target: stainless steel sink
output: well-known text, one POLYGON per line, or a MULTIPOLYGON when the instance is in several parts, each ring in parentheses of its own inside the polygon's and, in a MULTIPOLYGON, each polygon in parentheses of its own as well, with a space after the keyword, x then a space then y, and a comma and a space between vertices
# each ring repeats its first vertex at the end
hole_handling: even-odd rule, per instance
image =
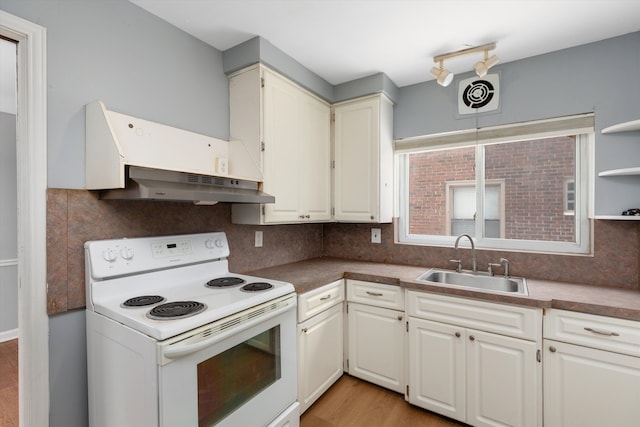
POLYGON ((492 276, 485 273, 469 273, 446 270, 434 269, 430 269, 416 279, 417 281, 430 282, 435 284, 478 289, 487 291, 511 293, 524 295, 528 295, 525 278, 510 277, 492 276))

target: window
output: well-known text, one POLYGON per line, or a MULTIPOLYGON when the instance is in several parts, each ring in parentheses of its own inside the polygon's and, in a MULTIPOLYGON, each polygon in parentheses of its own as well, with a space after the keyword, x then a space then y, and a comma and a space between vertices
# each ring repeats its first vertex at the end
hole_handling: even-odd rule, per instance
POLYGON ((564 201, 565 211, 565 215, 574 215, 575 207, 575 180, 572 178, 565 178, 565 197, 564 201))
POLYGON ((396 148, 400 165, 398 239, 400 243, 439 245, 452 245, 457 235, 468 234, 474 237, 477 247, 499 249, 567 253, 588 253, 590 249, 590 225, 587 218, 588 172, 588 155, 593 133, 593 115, 582 115, 543 121, 430 136, 397 141, 396 148))
MULTIPOLYGON (((475 238, 476 202, 475 181, 452 181, 446 183, 448 200, 447 203, 447 235, 457 236, 461 234, 468 234, 475 238)), ((501 180, 495 180, 485 185, 485 234, 489 237, 499 238, 504 237, 504 202, 503 192, 504 182, 501 180)))

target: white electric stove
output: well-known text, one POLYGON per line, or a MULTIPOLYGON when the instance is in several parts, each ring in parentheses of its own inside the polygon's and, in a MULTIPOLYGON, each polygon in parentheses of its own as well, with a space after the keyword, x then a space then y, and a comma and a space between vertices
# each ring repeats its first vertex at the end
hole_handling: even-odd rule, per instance
POLYGON ((297 426, 295 316, 296 296, 292 283, 228 272, 229 245, 224 232, 185 235, 94 241, 85 243, 87 296, 87 324, 90 418, 91 426, 195 426, 280 425, 297 426))

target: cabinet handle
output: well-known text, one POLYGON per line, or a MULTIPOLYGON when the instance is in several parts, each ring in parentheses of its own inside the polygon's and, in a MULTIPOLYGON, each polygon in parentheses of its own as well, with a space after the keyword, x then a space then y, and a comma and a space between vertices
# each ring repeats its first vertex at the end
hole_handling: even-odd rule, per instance
POLYGON ((454 336, 455 334, 455 338, 456 336, 457 338, 461 337, 461 336, 460 332, 455 332, 454 336))
POLYGON ((309 219, 310 219, 310 215, 308 214, 304 216, 304 218, 309 219))
POLYGON ((549 349, 550 352, 555 353, 557 351, 556 347, 552 346, 550 346, 549 349))
POLYGON ((304 215, 299 215, 299 219, 304 219, 304 215))
POLYGON ((609 336, 619 336, 619 333, 609 331, 601 330, 589 327, 584 327, 584 330, 600 335, 609 336))
POLYGON ((367 294, 371 296, 377 296, 375 297, 383 296, 383 294, 381 293, 369 291, 366 291, 366 295, 367 294))
POLYGON ((401 321, 403 318, 403 316, 402 315, 398 315, 397 318, 397 320, 401 321))
POLYGON ((307 333, 307 328, 304 328, 301 330, 303 333, 307 333))
POLYGON ((472 335, 470 336, 469 337, 470 341, 475 341, 475 337, 472 335))
POLYGON ((327 300, 331 298, 331 295, 327 295, 327 296, 319 298, 321 299, 319 300, 323 301, 327 300))

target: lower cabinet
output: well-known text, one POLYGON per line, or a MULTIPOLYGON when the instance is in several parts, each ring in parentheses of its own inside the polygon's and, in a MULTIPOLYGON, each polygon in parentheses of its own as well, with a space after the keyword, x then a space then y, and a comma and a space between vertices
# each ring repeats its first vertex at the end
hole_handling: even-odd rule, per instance
POLYGON ((411 290, 405 292, 401 287, 355 280, 346 280, 346 319, 344 310, 345 290, 344 280, 340 280, 298 296, 298 397, 301 413, 317 400, 345 371, 351 375, 400 393, 412 404, 474 426, 507 426, 540 427, 565 427, 638 426, 640 418, 640 322, 555 309, 545 310, 544 323, 541 309, 462 298, 411 290), (544 356, 544 391, 542 360, 544 356))
POLYGON ((544 376, 545 426, 552 427, 571 426, 590 427, 613 426, 620 427, 640 425, 640 358, 559 342, 545 340, 545 372, 544 376))
POLYGON ((479 331, 467 330, 466 343, 467 367, 467 423, 477 426, 534 426, 541 424, 540 407, 540 378, 542 371, 539 361, 538 343, 479 331))
POLYGON ((342 376, 344 370, 343 365, 344 356, 343 345, 344 314, 343 310, 344 290, 343 279, 299 296, 298 314, 299 318, 298 329, 298 400, 300 404, 300 413, 302 413, 318 399, 334 382, 342 376))
POLYGON ((452 418, 464 421, 466 416, 465 369, 465 350, 464 329, 446 324, 411 318, 409 322, 409 388, 408 399, 410 403, 452 418))
POLYGON ((301 405, 301 412, 303 412, 329 388, 343 373, 343 310, 342 305, 337 305, 298 325, 298 349, 299 401, 301 405))
POLYGON ((409 333, 408 356, 409 362, 408 399, 410 403, 475 426, 541 426, 541 378, 542 372, 538 338, 541 327, 541 314, 539 310, 462 299, 409 291, 408 295, 409 333), (481 325, 486 322, 488 331, 494 328, 502 333, 495 333, 473 328, 473 324, 481 325), (530 337, 525 339, 502 335, 503 331, 514 328, 514 335, 530 337))
POLYGON ((397 286, 348 279, 347 284, 347 315, 348 319, 347 348, 347 372, 351 375, 400 393, 405 393, 406 381, 406 353, 405 346, 406 340, 404 304, 404 290, 397 286))
POLYGON ((548 311, 545 317, 544 364, 544 424, 549 427, 573 426, 588 427, 610 426, 623 427, 640 425, 640 322, 553 309, 548 311))
POLYGON ((405 347, 404 312, 355 303, 348 303, 348 370, 349 374, 397 392, 404 393, 405 383, 405 347))

